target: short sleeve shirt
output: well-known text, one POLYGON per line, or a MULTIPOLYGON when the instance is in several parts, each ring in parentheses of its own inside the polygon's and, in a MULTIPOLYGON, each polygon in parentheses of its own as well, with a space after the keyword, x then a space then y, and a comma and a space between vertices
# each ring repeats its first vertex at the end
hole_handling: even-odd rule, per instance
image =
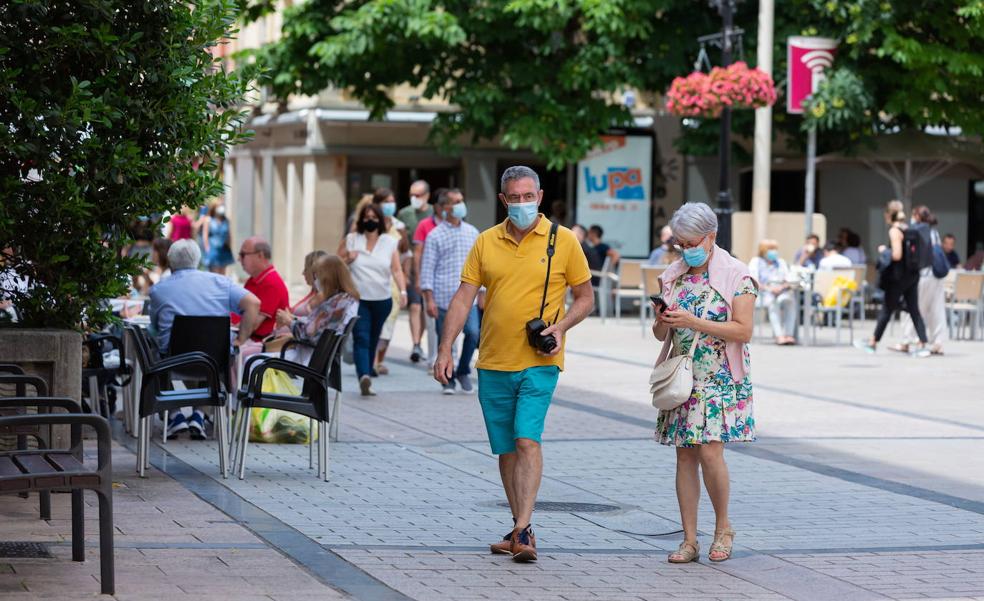
POLYGON ((269 316, 258 325, 252 335, 252 339, 259 340, 269 335, 275 327, 275 319, 277 311, 281 309, 289 309, 289 294, 286 286, 278 272, 272 265, 258 276, 249 278, 244 285, 245 289, 257 296, 261 303, 260 312, 269 316))
POLYGON ((413 236, 413 244, 423 244, 430 233, 437 227, 438 223, 436 219, 432 216, 421 221, 417 226, 413 236))
POLYGON ((374 301, 386 300, 392 297, 391 281, 392 277, 392 255, 398 248, 398 242, 394 237, 387 235, 378 236, 376 243, 370 252, 367 248, 367 237, 363 234, 351 233, 346 236, 346 249, 357 254, 356 258, 349 266, 361 300, 374 301))
POLYGON ((419 223, 423 220, 433 215, 433 206, 428 204, 427 209, 422 211, 417 211, 411 206, 406 206, 397 213, 397 218, 401 221, 406 224, 408 236, 412 238, 419 223))
MULTIPOLYGON (((482 322, 478 368, 499 371, 520 371, 530 367, 555 365, 562 369, 564 363, 563 342, 561 352, 553 356, 538 355, 526 340, 525 323, 539 316, 547 265, 547 246, 551 222, 541 214, 538 225, 518 243, 508 231, 504 222, 482 233, 469 254, 461 274, 461 282, 487 289, 486 304, 482 322)), ((591 278, 586 258, 576 237, 568 228, 560 227, 557 233, 555 253, 552 261, 544 320, 551 324, 564 317, 567 288, 588 282, 591 278)))
POLYGON ((222 316, 231 313, 238 314, 241 300, 247 294, 247 290, 235 284, 225 276, 195 269, 182 269, 175 272, 169 277, 152 286, 150 292, 150 318, 152 327, 157 334, 159 348, 163 354, 168 351, 170 332, 176 315, 199 316, 222 316))

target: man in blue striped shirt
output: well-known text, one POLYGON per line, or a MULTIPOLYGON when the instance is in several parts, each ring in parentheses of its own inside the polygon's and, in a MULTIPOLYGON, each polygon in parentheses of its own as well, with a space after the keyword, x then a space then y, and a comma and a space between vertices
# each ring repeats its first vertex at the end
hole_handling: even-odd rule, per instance
MULTIPOLYGON (((475 227, 463 221, 467 214, 467 209, 460 189, 450 189, 438 197, 434 211, 442 220, 438 226, 427 235, 422 256, 420 282, 428 315, 437 320, 437 329, 439 336, 443 331, 443 322, 450 303, 459 286, 462 269, 479 234, 475 227)), ((443 388, 443 394, 454 394, 457 380, 463 392, 470 393, 475 390, 470 378, 470 363, 479 342, 480 326, 477 306, 472 306, 464 327, 464 343, 455 376, 443 388)))

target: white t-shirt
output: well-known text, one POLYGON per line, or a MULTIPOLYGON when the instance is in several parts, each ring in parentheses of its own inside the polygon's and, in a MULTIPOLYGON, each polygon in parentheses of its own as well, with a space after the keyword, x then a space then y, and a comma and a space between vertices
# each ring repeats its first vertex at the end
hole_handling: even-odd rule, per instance
POLYGON ((349 266, 361 300, 372 301, 384 300, 392 298, 391 286, 392 270, 392 255, 397 250, 398 244, 397 240, 389 235, 380 235, 371 252, 367 251, 367 240, 365 234, 349 233, 346 237, 346 249, 351 252, 356 252, 358 256, 349 266))
POLYGON ((853 263, 849 258, 839 253, 821 258, 818 269, 821 271, 831 271, 838 268, 847 268, 852 267, 853 263))

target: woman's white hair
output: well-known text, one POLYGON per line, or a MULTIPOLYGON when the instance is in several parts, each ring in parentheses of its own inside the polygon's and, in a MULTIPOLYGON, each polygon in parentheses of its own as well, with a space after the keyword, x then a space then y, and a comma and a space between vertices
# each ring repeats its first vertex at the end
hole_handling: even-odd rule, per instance
POLYGON ((201 251, 197 242, 190 239, 182 239, 172 244, 167 254, 168 264, 173 272, 182 269, 197 269, 201 260, 201 251))
POLYGON ((711 233, 717 232, 718 228, 717 216, 709 205, 699 202, 688 202, 681 206, 672 216, 669 225, 676 240, 693 241, 704 237, 711 233))

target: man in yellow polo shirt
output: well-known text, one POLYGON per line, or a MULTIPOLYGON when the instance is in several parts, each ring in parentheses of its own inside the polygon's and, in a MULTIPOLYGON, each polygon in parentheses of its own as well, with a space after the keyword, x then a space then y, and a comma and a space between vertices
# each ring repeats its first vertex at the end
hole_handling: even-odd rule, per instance
POLYGON ((502 174, 499 197, 507 209, 509 219, 481 234, 472 249, 461 274, 461 283, 449 306, 435 368, 435 378, 444 385, 453 375, 451 344, 460 332, 481 286, 487 289, 486 304, 481 329, 478 366, 478 392, 493 454, 498 455, 501 480, 513 515, 514 527, 501 541, 491 545, 492 553, 512 554, 515 561, 536 561, 535 539, 530 524, 542 473, 541 437, 547 412, 563 363, 564 334, 591 313, 594 304, 589 267, 579 243, 570 229, 555 226, 537 210, 544 196, 536 172, 525 166, 512 166, 502 174), (540 317, 550 325, 537 334, 545 339, 552 336, 554 344, 537 344, 545 353, 533 347, 527 337, 527 322, 540 317), (565 312, 565 299, 568 286, 573 290, 574 303, 565 312))

